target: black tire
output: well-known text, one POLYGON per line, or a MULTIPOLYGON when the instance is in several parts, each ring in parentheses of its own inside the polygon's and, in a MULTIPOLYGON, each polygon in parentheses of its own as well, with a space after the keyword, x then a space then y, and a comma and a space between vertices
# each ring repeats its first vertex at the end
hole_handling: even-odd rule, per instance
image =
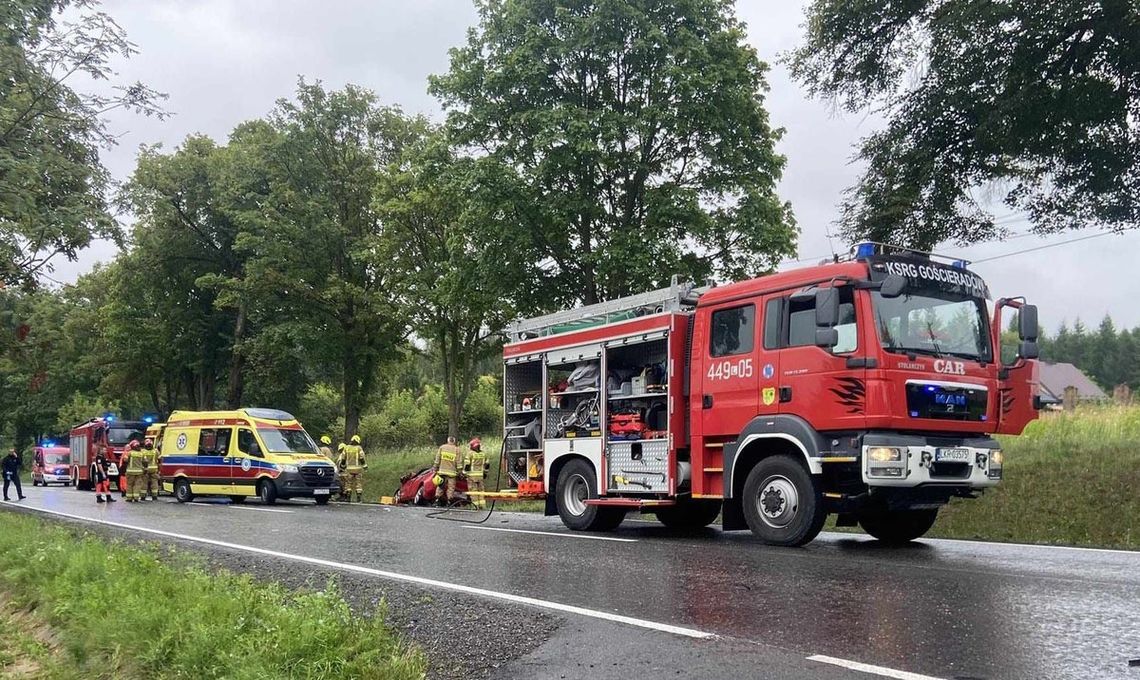
POLYGON ((937 508, 924 510, 911 510, 891 511, 883 510, 862 512, 858 517, 858 522, 865 532, 886 544, 899 545, 912 541, 924 535, 934 525, 938 512, 937 508))
POLYGON ((584 500, 597 498, 597 484, 592 466, 583 459, 575 459, 566 464, 561 470, 556 481, 555 503, 563 523, 570 529, 584 531, 609 531, 617 528, 624 519, 626 512, 625 508, 584 505, 584 500))
POLYGON ((416 506, 421 506, 425 504, 424 495, 424 488, 422 483, 417 489, 412 500, 412 504, 416 506))
POLYGON ((263 479, 257 486, 258 495, 264 505, 274 505, 277 500, 277 491, 275 485, 272 481, 263 479))
POLYGON ((680 531, 692 531, 701 529, 706 527, 715 521, 721 510, 721 502, 706 500, 683 500, 672 506, 662 507, 656 510, 657 519, 668 528, 680 531))
POLYGON ((231 495, 229 497, 232 504, 242 504, 246 502, 247 497, 243 495, 231 495))
POLYGON ((176 500, 180 503, 190 502, 194 500, 194 494, 192 493, 189 481, 185 479, 178 479, 174 485, 174 495, 176 500))
POLYGON ((314 499, 317 505, 323 506, 329 504, 330 496, 315 496, 314 499))
POLYGON ((33 476, 31 482, 32 480, 32 485, 33 487, 37 487, 38 486, 38 482, 37 482, 35 477, 33 476))
POLYGON ((815 538, 823 527, 827 513, 817 481, 800 462, 788 456, 779 455, 763 459, 750 472, 746 480, 741 501, 744 516, 751 531, 765 543, 780 546, 802 546, 815 538))

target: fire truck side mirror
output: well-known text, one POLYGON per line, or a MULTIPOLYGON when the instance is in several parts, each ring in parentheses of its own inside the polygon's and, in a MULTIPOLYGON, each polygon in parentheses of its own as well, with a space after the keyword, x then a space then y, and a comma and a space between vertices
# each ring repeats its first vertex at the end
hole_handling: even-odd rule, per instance
POLYGON ((838 345, 839 339, 839 334, 837 328, 817 328, 815 334, 815 346, 827 349, 831 349, 838 345))
POLYGON ((905 288, 908 280, 904 277, 896 274, 889 274, 882 282, 879 290, 880 294, 883 298, 895 298, 900 296, 905 288))
MULTIPOLYGON (((1038 308, 1034 305, 1024 304, 1018 311, 1018 323, 1019 339, 1031 343, 1036 343, 1038 336, 1038 308)), ((1025 357, 1028 358, 1037 358, 1035 357, 1025 357)))
POLYGON ((1018 356, 1021 359, 1035 359, 1039 357, 1039 348, 1036 341, 1025 340, 1019 343, 1018 356))
POLYGON ((835 288, 821 288, 815 291, 815 303, 816 325, 819 329, 833 328, 839 321, 839 290, 835 288))

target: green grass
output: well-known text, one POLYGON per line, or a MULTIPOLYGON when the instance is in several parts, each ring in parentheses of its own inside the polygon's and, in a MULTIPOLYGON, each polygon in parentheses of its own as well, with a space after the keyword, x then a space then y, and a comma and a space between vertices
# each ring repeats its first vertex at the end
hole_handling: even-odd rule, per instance
POLYGON ((1030 424, 1021 437, 1002 437, 1005 462, 1003 483, 980 499, 957 501, 943 509, 930 535, 940 537, 1140 549, 1140 407, 1084 407, 1072 413, 1042 413, 1042 418, 1030 424))
POLYGON ((0 646, 0 676, 16 676, 15 664, 40 664, 36 678, 223 678, 239 680, 270 677, 315 679, 328 678, 423 678, 425 666, 423 656, 386 629, 380 616, 356 617, 331 585, 321 592, 296 592, 275 584, 257 583, 250 576, 213 572, 184 554, 124 545, 11 513, 1 513, 0 518, 0 618, 20 631, 0 646), (53 654, 45 654, 44 628, 58 644, 53 654))

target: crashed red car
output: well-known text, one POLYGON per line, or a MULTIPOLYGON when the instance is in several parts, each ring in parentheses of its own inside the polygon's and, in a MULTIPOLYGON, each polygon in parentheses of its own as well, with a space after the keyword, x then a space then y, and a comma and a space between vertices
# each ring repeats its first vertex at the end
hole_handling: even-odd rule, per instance
MULTIPOLYGON (((401 483, 395 494, 396 503, 410 503, 414 505, 428 505, 435 502, 436 487, 433 481, 433 469, 429 467, 401 477, 401 483)), ((453 494, 458 494, 458 498, 451 498, 453 505, 457 500, 467 501, 466 493, 468 489, 466 478, 459 478, 455 483, 455 488, 451 490, 453 494)))

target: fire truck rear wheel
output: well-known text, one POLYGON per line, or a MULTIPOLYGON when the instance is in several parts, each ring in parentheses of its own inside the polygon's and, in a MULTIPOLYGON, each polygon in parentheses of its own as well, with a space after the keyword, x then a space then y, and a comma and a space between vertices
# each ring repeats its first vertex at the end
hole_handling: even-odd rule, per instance
POLYGON ((865 532, 884 543, 896 545, 903 544, 923 536, 935 523, 938 512, 937 508, 928 510, 872 511, 861 513, 858 518, 858 522, 865 532))
POLYGON ((813 540, 821 530, 828 515, 816 480, 802 464, 788 456, 778 455, 761 460, 750 472, 746 480, 742 497, 743 513, 750 530, 766 544, 782 546, 801 546, 813 540))
POLYGON ((655 513, 658 520, 668 528, 681 531, 702 529, 715 521, 721 510, 721 503, 717 501, 697 500, 689 500, 685 501, 678 501, 678 505, 659 508, 655 513))
POLYGON ((592 466, 586 460, 576 459, 567 463, 559 473, 556 484, 555 502, 562 521, 569 529, 589 531, 607 531, 615 529, 624 519, 626 512, 623 508, 586 505, 585 500, 598 498, 597 484, 592 466))
POLYGON ((193 501, 194 498, 189 481, 185 479, 178 479, 174 486, 174 496, 179 503, 184 503, 193 501))

